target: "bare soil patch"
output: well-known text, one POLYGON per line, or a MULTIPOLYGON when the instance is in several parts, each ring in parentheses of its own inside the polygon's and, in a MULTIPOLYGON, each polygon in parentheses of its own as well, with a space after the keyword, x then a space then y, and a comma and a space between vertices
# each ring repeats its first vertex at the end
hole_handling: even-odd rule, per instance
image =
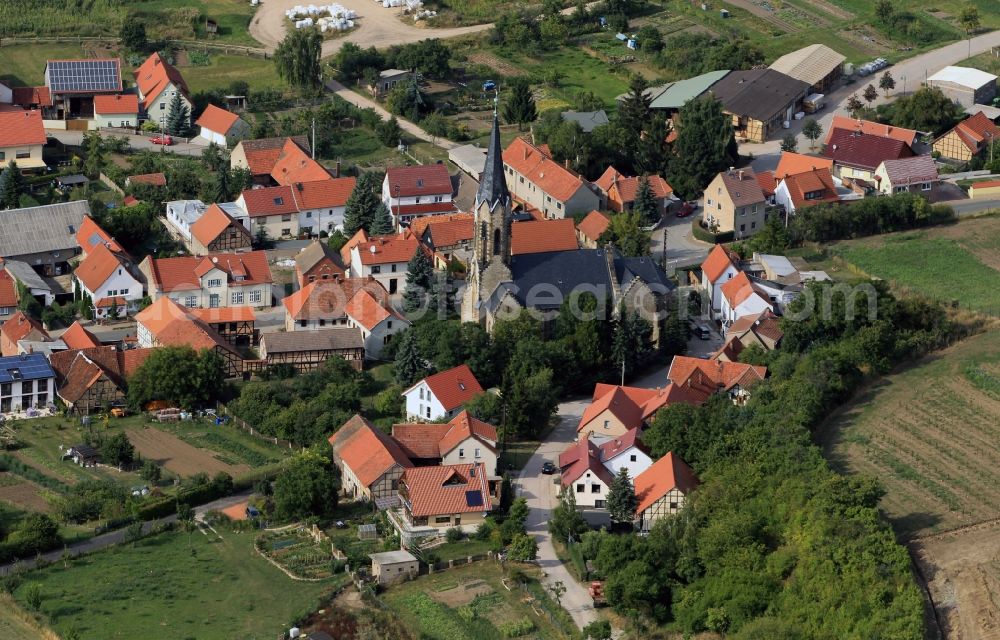
POLYGON ((20 478, 7 472, 0 472, 0 501, 4 501, 29 511, 44 513, 51 511, 51 506, 42 494, 43 489, 34 483, 20 478))
POLYGON ((503 60, 497 56, 486 52, 477 52, 468 56, 468 60, 473 63, 487 66, 507 76, 524 76, 528 74, 522 69, 503 60))
POLYGON ((445 605, 451 608, 455 608, 471 603, 477 596, 486 595, 493 592, 493 588, 489 584, 482 580, 477 579, 463 583, 454 588, 439 592, 434 592, 430 594, 432 598, 445 605))
POLYGON ((749 0, 725 0, 726 3, 745 10, 780 30, 787 33, 798 33, 800 30, 797 26, 782 19, 776 16, 773 10, 749 0))
POLYGON ((825 0, 804 0, 809 4, 829 14, 845 20, 850 20, 854 18, 854 14, 840 6, 834 4, 825 0))
POLYGON ((151 459, 168 470, 181 476, 189 476, 202 472, 211 476, 221 471, 235 477, 249 471, 250 467, 244 464, 234 465, 228 464, 216 458, 214 453, 208 450, 196 448, 173 435, 154 428, 131 429, 127 432, 129 439, 144 459, 151 459))

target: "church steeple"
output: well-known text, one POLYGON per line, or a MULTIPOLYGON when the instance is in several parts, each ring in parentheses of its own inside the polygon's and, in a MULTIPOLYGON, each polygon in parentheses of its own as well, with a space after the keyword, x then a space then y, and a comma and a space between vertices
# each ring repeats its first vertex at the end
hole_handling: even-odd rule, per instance
POLYGON ((475 209, 479 210, 482 204, 486 203, 487 208, 492 211, 499 205, 506 210, 510 210, 511 197, 507 187, 502 156, 502 149, 497 114, 495 110, 489 146, 479 188, 476 195, 475 209))

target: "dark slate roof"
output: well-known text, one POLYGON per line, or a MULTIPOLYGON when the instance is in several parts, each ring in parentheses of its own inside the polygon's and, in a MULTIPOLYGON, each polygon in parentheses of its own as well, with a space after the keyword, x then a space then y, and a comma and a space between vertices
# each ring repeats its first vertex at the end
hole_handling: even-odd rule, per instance
POLYGON ((475 205, 477 209, 482 202, 487 202, 490 209, 494 209, 499 204, 506 209, 510 207, 511 197, 507 187, 502 155, 503 149, 501 144, 498 119, 495 113, 484 169, 481 176, 479 189, 476 195, 475 205))
POLYGON ((260 337, 268 354, 356 349, 364 347, 364 341, 359 329, 352 327, 337 327, 320 330, 266 333, 260 337))
POLYGON ((903 141, 892 138, 841 129, 834 129, 823 151, 825 157, 832 159, 835 163, 868 169, 874 171, 883 161, 911 157, 915 154, 910 147, 903 141))
POLYGON ((574 122, 578 123, 583 131, 587 133, 591 132, 596 128, 610 123, 606 111, 602 110, 581 112, 573 111, 566 111, 561 113, 562 120, 568 122, 574 122))
POLYGON ((35 353, 0 358, 0 383, 5 383, 17 380, 34 380, 54 378, 55 375, 48 361, 43 354, 35 353))
POLYGON ((768 120, 791 104, 804 97, 810 87, 807 83, 790 77, 771 69, 753 69, 755 70, 732 71, 712 86, 711 91, 728 112, 764 121, 768 120))
POLYGON ((620 285, 625 288, 635 277, 650 285, 661 287, 664 292, 671 291, 675 287, 652 257, 616 257, 615 266, 620 285))

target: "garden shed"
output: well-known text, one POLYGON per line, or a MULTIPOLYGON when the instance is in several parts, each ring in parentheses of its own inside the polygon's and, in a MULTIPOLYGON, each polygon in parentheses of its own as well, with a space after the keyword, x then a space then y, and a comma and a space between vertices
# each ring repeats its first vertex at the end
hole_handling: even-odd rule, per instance
POLYGON ((363 524, 358 526, 358 536, 359 540, 373 540, 377 538, 377 528, 375 524, 363 524))
POLYGON ((372 575, 380 586, 391 584, 414 577, 418 574, 419 563, 416 557, 407 550, 394 551, 368 554, 372 562, 371 571, 372 575))

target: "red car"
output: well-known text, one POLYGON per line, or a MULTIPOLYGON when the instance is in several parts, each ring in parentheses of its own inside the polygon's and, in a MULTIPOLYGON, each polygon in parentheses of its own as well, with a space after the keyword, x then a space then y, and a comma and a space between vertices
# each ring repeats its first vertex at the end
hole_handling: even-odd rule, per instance
POLYGON ((150 138, 150 142, 153 144, 160 145, 169 146, 173 144, 173 141, 171 136, 167 134, 160 134, 150 138))
POLYGON ((689 202, 685 202, 678 210, 676 216, 681 219, 690 215, 696 210, 697 206, 695 203, 689 202))

